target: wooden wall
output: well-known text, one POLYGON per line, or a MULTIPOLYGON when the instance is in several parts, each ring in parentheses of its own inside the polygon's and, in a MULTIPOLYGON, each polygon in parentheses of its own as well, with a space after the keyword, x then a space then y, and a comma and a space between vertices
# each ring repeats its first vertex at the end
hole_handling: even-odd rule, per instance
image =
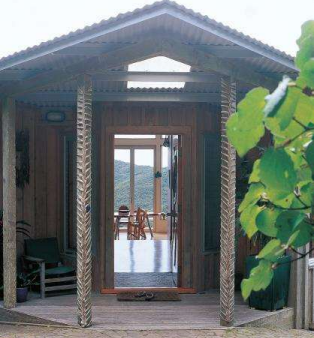
MULTIPOLYGON (((219 287, 219 253, 215 252, 204 254, 201 235, 202 217, 201 203, 203 154, 201 150, 202 134, 206 132, 215 133, 220 133, 219 107, 207 104, 151 103, 96 103, 93 108, 93 159, 94 163, 93 172, 93 259, 94 289, 98 290, 104 286, 104 281, 107 287, 112 285, 112 280, 103 281, 99 276, 105 275, 105 268, 109 266, 110 257, 105 255, 106 240, 110 240, 110 236, 105 239, 106 207, 106 198, 104 188, 106 184, 113 184, 112 177, 105 177, 106 152, 114 152, 109 147, 105 133, 107 128, 125 128, 125 134, 128 127, 145 127, 148 133, 154 133, 155 128, 169 126, 190 128, 191 136, 186 147, 192 162, 182 164, 191 168, 185 180, 191 196, 191 202, 186 202, 185 208, 189 209, 189 223, 192 231, 184 239, 190 248, 190 252, 185 252, 182 261, 191 266, 191 276, 185 276, 185 285, 191 284, 198 291, 219 287)), ((60 124, 51 124, 44 120, 45 110, 34 107, 17 104, 17 129, 28 129, 30 134, 30 182, 23 189, 18 189, 17 217, 26 221, 32 225, 32 236, 36 238, 54 236, 58 238, 61 250, 63 247, 63 136, 70 133, 75 136, 75 109, 66 109, 66 121, 60 124)), ((241 258, 237 264, 237 270, 243 270, 243 258, 246 253, 241 241, 241 258)), ((0 156, 0 168, 2 171, 2 156, 0 156)), ((2 205, 2 194, 0 194, 0 205, 2 205)))
MULTIPOLYGON (((60 247, 62 250, 63 228, 62 230, 63 216, 63 196, 62 187, 63 181, 62 174, 63 134, 67 131, 74 132, 74 118, 73 111, 67 111, 67 120, 61 124, 50 124, 44 120, 45 111, 36 107, 22 104, 17 104, 16 113, 16 131, 27 130, 29 133, 29 184, 26 184, 23 189, 17 187, 17 220, 23 220, 31 224, 30 232, 33 238, 52 237, 56 236, 58 238, 60 247)), ((20 236, 18 244, 19 253, 23 252, 23 238, 20 236)), ((0 156, 0 168, 2 173, 2 156, 0 156)), ((1 192, 0 203, 2 208, 2 194, 1 192)), ((2 148, 2 136, 0 142, 2 148)))

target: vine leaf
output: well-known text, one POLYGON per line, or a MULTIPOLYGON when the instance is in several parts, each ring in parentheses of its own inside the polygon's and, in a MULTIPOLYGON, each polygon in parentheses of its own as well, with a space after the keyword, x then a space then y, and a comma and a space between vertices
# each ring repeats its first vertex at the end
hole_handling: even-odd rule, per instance
POLYGON ((241 212, 249 206, 256 203, 262 196, 265 190, 264 186, 260 183, 254 183, 256 184, 251 184, 251 185, 247 193, 246 194, 244 199, 240 205, 238 211, 241 212))
POLYGON ((263 109, 266 103, 265 97, 268 93, 268 90, 260 87, 249 92, 243 100, 239 103, 237 112, 230 117, 226 125, 228 138, 237 151, 242 158, 250 149, 257 145, 261 138, 264 134, 265 130, 263 123, 263 109))
POLYGON ((293 191, 297 182, 297 176, 294 167, 293 163, 290 157, 285 151, 284 149, 277 149, 269 148, 264 154, 261 159, 260 166, 260 173, 261 181, 266 185, 267 189, 267 194, 270 200, 275 203, 277 200, 281 200, 287 198, 293 191))
POLYGON ((265 235, 271 237, 276 237, 278 230, 275 226, 276 220, 280 213, 280 210, 273 208, 272 209, 268 208, 263 210, 257 215, 256 219, 256 223, 257 229, 265 235))
POLYGON ((261 211, 263 207, 257 207, 259 206, 253 204, 248 207, 241 213, 240 220, 243 229, 246 233, 249 238, 253 238, 252 237, 258 230, 255 220, 257 216, 261 211))
POLYGON ((305 157, 307 162, 311 169, 313 174, 314 174, 314 142, 312 141, 307 147, 306 151, 305 152, 305 157))
POLYGON ((242 295, 245 300, 246 300, 253 290, 254 291, 258 291, 262 289, 266 289, 267 287, 270 283, 273 277, 273 275, 272 262, 262 259, 261 261, 260 259, 258 266, 252 269, 250 275, 249 279, 243 279, 242 284, 241 282, 242 295))

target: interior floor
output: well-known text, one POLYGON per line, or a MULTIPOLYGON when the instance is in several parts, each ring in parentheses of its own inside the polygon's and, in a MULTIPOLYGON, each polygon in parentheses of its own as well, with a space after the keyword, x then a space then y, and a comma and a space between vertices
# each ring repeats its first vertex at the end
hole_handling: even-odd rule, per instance
POLYGON ((126 240, 126 233, 120 233, 120 240, 116 240, 114 245, 115 255, 114 267, 115 275, 115 287, 173 287, 174 285, 171 271, 170 252, 170 244, 166 234, 154 234, 154 239, 150 240, 149 233, 147 240, 126 240), (166 238, 164 239, 156 239, 158 238, 166 238))

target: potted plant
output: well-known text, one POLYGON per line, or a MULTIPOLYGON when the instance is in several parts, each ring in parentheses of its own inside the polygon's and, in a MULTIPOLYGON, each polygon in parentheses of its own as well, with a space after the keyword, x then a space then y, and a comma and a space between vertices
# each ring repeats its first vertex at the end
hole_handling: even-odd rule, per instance
POLYGON ((19 273, 21 274, 17 275, 16 287, 17 291, 17 302, 20 303, 25 302, 27 299, 28 293, 28 289, 31 284, 36 277, 36 274, 34 277, 34 274, 29 274, 19 273))

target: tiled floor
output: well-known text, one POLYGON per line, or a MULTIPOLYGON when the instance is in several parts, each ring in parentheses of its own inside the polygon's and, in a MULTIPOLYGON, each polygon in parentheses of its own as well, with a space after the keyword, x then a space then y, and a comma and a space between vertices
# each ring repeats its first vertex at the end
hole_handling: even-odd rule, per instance
POLYGON ((117 240, 115 243, 114 251, 115 261, 115 272, 129 272, 134 273, 139 272, 143 273, 152 272, 171 272, 170 259, 170 245, 168 240, 143 240, 139 241, 129 240, 117 240))
POLYGON ((170 249, 170 244, 169 240, 164 240, 156 239, 158 236, 153 239, 142 240, 138 241, 126 239, 126 234, 121 234, 120 239, 115 241, 115 250, 114 254, 115 260, 115 287, 172 287, 173 284, 171 276, 170 249))

